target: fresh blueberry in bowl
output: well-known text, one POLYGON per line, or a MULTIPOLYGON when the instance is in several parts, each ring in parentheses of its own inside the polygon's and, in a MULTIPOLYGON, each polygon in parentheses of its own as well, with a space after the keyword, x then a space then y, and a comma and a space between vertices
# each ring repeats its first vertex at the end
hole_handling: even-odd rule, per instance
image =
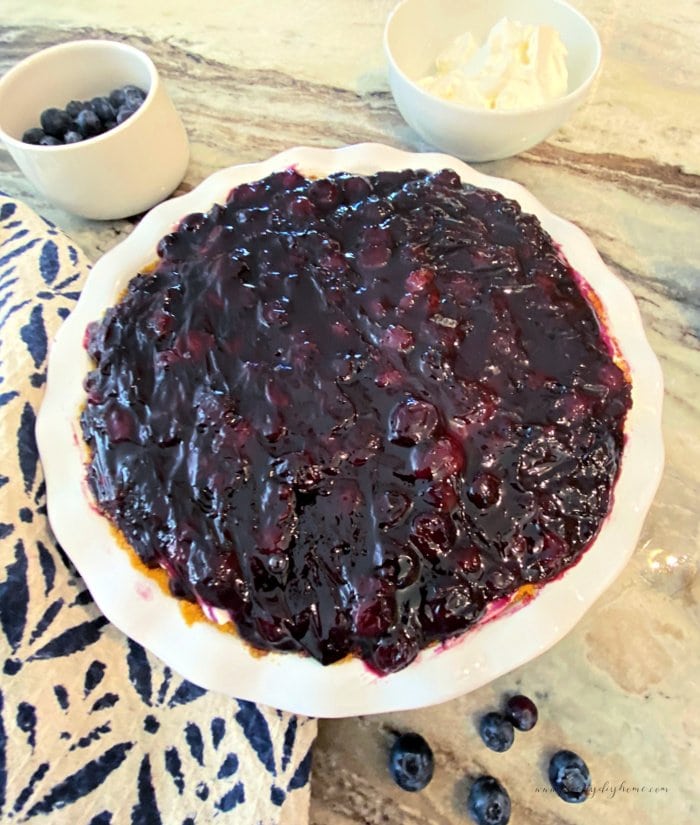
POLYGON ((97 114, 90 109, 82 109, 76 118, 75 123, 76 129, 85 139, 99 135, 103 132, 103 126, 97 114))
POLYGON ((22 137, 22 141, 28 144, 36 145, 40 145, 42 140, 45 136, 44 130, 36 126, 25 131, 22 137))
POLYGON ((398 736, 390 749, 389 758, 389 766, 392 777, 399 787, 406 791, 413 792, 419 791, 426 787, 432 778, 434 769, 434 759, 432 751, 425 739, 418 733, 405 733, 398 736))
POLYGON ((511 803, 509 795, 501 783, 492 776, 481 776, 475 780, 470 789, 467 806, 468 812, 472 819, 479 825, 507 825, 510 819, 511 803))
POLYGON ((145 52, 117 40, 84 39, 61 43, 33 53, 0 76, 0 140, 28 179, 44 197, 65 210, 82 217, 99 220, 120 218, 142 214, 172 192, 185 174, 189 157, 188 136, 153 61, 145 52), (124 87, 131 87, 132 109, 138 102, 138 115, 122 125, 117 125, 116 112, 125 101, 124 87), (116 106, 109 96, 119 88, 116 106))
POLYGON ((37 127, 27 129, 22 136, 22 141, 27 144, 49 146, 76 143, 97 136, 114 128, 133 115, 140 107, 146 99, 146 92, 138 86, 129 84, 111 91, 108 95, 97 96, 87 101, 71 99, 63 109, 52 107, 45 109, 40 116, 41 128, 37 127))
POLYGON ((95 97, 90 102, 92 110, 93 110, 104 124, 115 119, 115 111, 107 97, 95 97))
POLYGON ((145 92, 139 87, 132 85, 127 85, 123 87, 124 104, 135 111, 145 100, 145 92))
POLYGON ((115 112, 123 105, 125 101, 124 88, 120 87, 111 91, 108 96, 108 99, 112 107, 115 112))
POLYGON ((41 127, 46 134, 60 139, 71 126, 71 117, 63 110, 53 107, 45 110, 41 113, 40 119, 41 127))
POLYGON ((116 123, 120 124, 130 117, 136 112, 136 108, 133 108, 126 104, 123 104, 118 110, 116 114, 116 123))
POLYGON ((483 716, 480 722, 479 731, 482 739, 489 748, 497 752, 503 752, 507 750, 512 746, 514 739, 514 729, 512 723, 505 717, 499 713, 495 712, 490 712, 483 716))
POLYGON ((590 794, 591 786, 591 777, 588 767, 582 758, 569 750, 560 750, 552 756, 549 766, 549 777, 553 790, 565 801, 571 803, 579 803, 585 801, 590 794))
POLYGON ((71 100, 65 105, 65 110, 69 117, 74 120, 77 116, 80 111, 84 108, 83 102, 78 100, 71 100))
POLYGON ((509 698, 505 706, 505 716, 517 730, 524 731, 529 731, 534 727, 538 719, 538 711, 536 706, 532 700, 523 695, 516 695, 509 698))

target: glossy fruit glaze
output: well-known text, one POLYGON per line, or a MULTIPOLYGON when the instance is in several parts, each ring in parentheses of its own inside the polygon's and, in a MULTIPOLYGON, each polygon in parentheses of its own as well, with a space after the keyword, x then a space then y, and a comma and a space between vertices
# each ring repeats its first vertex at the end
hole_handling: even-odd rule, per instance
POLYGON ((573 273, 535 217, 493 191, 467 186, 452 170, 384 172, 365 177, 341 173, 314 181, 291 169, 234 189, 225 204, 187 217, 159 243, 156 270, 134 277, 120 303, 87 330, 86 345, 96 367, 87 375, 82 430, 91 454, 87 478, 97 503, 147 565, 166 569, 175 596, 227 611, 242 637, 257 648, 305 651, 326 665, 352 652, 380 674, 402 669, 429 643, 459 634, 482 617, 489 603, 506 598, 524 584, 550 580, 581 557, 608 512, 623 445, 623 423, 630 404, 630 384, 613 360, 607 337, 573 273))

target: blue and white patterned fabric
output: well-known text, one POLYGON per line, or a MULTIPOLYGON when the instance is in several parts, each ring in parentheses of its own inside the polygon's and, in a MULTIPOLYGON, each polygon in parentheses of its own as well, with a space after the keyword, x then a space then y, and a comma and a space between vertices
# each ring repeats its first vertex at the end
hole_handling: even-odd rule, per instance
POLYGON ((34 436, 35 417, 43 394, 48 343, 76 301, 89 266, 81 252, 53 226, 21 204, 0 194, 0 669, 0 821, 81 825, 158 825, 198 825, 211 822, 300 825, 308 821, 310 750, 316 731, 315 721, 207 692, 184 680, 119 632, 100 613, 67 556, 55 542, 46 519, 45 488, 34 436))

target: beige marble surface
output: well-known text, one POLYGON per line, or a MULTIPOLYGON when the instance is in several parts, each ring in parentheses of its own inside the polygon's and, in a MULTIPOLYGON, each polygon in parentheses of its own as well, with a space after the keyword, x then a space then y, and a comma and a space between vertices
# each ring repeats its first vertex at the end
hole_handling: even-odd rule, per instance
MULTIPOLYGON (((546 654, 476 693, 431 709, 321 723, 312 784, 312 825, 467 823, 464 807, 469 775, 487 770, 506 783, 513 799, 513 823, 535 825, 569 823, 694 825, 700 821, 700 544, 698 510, 700 468, 699 406, 700 232, 700 6, 692 0, 656 4, 646 0, 577 0, 576 4, 599 27, 605 54, 603 71, 587 104, 552 139, 519 157, 482 166, 484 171, 521 181, 554 212, 584 227, 611 268, 623 277, 637 297, 651 344, 662 362, 666 384, 664 424, 668 464, 636 554, 622 576, 569 635, 546 654), (517 688, 537 698, 542 721, 506 754, 491 753, 481 744, 474 725, 479 713, 497 706, 502 695, 517 688), (394 730, 421 731, 436 750, 436 778, 422 794, 398 792, 386 773, 386 748, 394 730), (581 806, 570 806, 546 792, 545 756, 561 746, 585 755, 597 786, 609 787, 581 806)), ((118 0, 105 4, 75 0, 62 3, 3 1, 0 23, 0 73, 41 46, 90 35, 120 38, 146 49, 155 60, 184 119, 192 144, 192 159, 182 189, 190 188, 221 166, 260 159, 289 146, 301 144, 334 146, 371 139, 410 149, 426 148, 399 117, 387 86, 381 44, 382 26, 393 0, 247 0, 152 3, 118 0)), ((0 150, 0 189, 27 202, 62 227, 94 258, 111 247, 134 225, 128 221, 97 224, 73 218, 44 202, 0 150)))

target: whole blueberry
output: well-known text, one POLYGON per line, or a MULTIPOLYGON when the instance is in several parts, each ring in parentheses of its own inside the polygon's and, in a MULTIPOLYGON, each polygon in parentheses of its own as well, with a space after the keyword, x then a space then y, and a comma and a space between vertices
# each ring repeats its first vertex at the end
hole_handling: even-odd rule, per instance
POLYGON ((22 141, 26 143, 35 145, 39 145, 41 141, 45 136, 43 129, 36 127, 29 129, 25 131, 22 137, 22 141))
POLYGON ((80 111, 84 108, 83 102, 76 100, 72 100, 66 105, 65 110, 71 119, 75 119, 80 111))
POLYGON ((96 113, 102 122, 105 123, 115 118, 115 111, 107 97, 95 97, 90 101, 92 110, 96 113))
POLYGON ((62 138, 65 133, 72 125, 71 119, 67 112, 61 109, 55 108, 48 108, 41 113, 40 120, 41 126, 45 134, 57 138, 62 138))
POLYGON ((135 110, 142 104, 146 96, 145 92, 140 88, 133 85, 127 85, 123 87, 124 99, 124 103, 131 108, 135 110))
POLYGON ((479 730, 482 739, 487 746, 492 750, 499 752, 503 752, 507 750, 512 746, 514 739, 514 731, 512 723, 498 712, 491 712, 483 716, 480 722, 479 730))
POLYGON ((39 145, 46 146, 52 146, 63 145, 63 140, 50 135, 44 135, 39 142, 39 145))
POLYGON ((123 105, 125 101, 124 92, 123 88, 118 88, 111 91, 108 97, 110 103, 115 111, 119 109, 123 105))
POLYGON ((120 124, 130 117, 136 112, 136 108, 132 108, 125 104, 118 110, 116 117, 116 122, 120 124))
POLYGON ((64 144, 70 144, 75 143, 83 141, 83 135, 79 132, 73 129, 71 129, 65 133, 64 138, 64 144))
POLYGON ((481 776, 475 780, 471 787, 468 798, 468 813, 478 825, 507 825, 510 819, 511 803, 508 793, 498 780, 490 776, 481 776))
POLYGON ((84 138, 89 138, 100 134, 103 130, 102 124, 97 114, 90 109, 83 109, 78 115, 75 120, 75 125, 84 138))
POLYGON ((529 731, 534 727, 538 719, 538 713, 537 708, 533 701, 524 695, 516 695, 509 698, 505 707, 505 715, 515 728, 521 731, 529 731))
POLYGON ((392 777, 401 789, 406 791, 415 792, 424 789, 432 778, 434 769, 434 760, 432 750, 423 737, 416 733, 406 733, 399 735, 390 749, 389 758, 389 766, 392 777))
POLYGON ((560 750, 552 756, 549 766, 549 779, 554 790, 565 802, 578 803, 585 801, 591 790, 591 779, 589 769, 580 756, 568 750, 560 750))

